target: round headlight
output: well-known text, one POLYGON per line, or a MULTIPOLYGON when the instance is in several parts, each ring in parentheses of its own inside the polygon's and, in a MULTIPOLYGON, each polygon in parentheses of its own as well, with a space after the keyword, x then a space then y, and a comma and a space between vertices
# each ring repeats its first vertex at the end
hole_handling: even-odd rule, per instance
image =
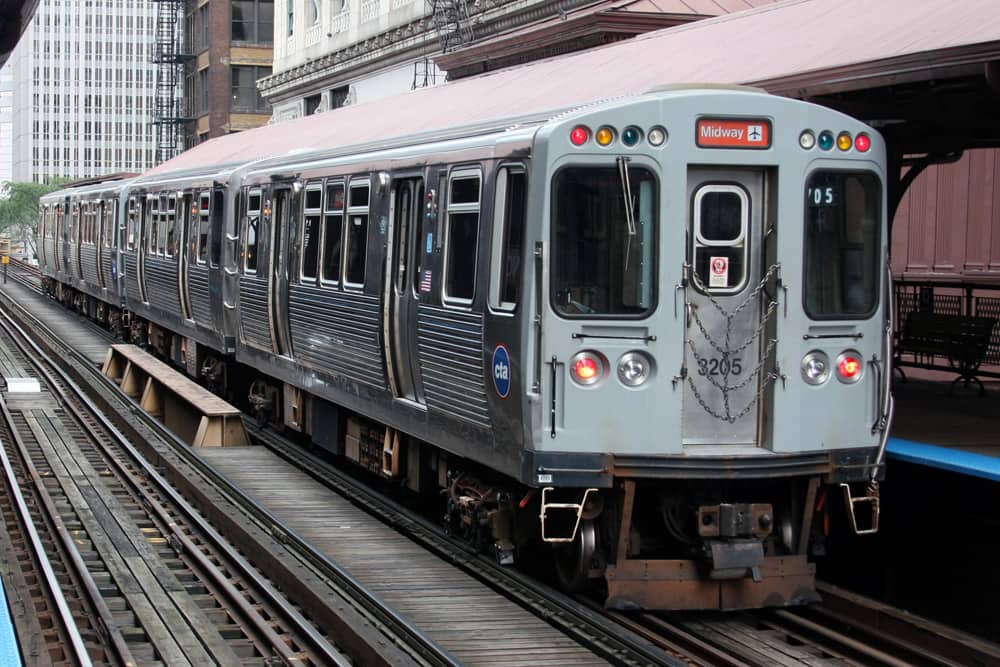
POLYGON ((826 382, 829 378, 831 369, 830 368, 829 358, 823 351, 815 350, 806 354, 801 363, 801 374, 806 383, 813 385, 820 385, 826 382))
POLYGON ((800 135, 799 139, 800 147, 806 150, 810 150, 815 146, 816 142, 815 136, 811 130, 804 130, 800 135))
POLYGON ((645 354, 638 352, 628 352, 621 357, 618 363, 617 370, 617 375, 620 381, 625 385, 631 387, 636 387, 642 385, 651 376, 652 370, 652 362, 645 354))

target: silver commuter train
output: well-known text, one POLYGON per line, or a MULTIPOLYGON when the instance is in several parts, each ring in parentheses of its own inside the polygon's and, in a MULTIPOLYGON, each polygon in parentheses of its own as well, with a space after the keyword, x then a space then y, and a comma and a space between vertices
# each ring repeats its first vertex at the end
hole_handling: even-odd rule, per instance
POLYGON ((446 526, 496 553, 501 562, 551 557, 559 583, 571 590, 602 585, 607 606, 619 608, 740 608, 814 600, 814 566, 808 558, 817 506, 829 491, 844 496, 851 525, 860 533, 878 529, 878 482, 890 416, 885 148, 878 133, 839 112, 746 89, 663 89, 538 117, 534 122, 452 130, 429 136, 348 145, 218 167, 177 170, 53 193, 41 202, 42 270, 51 294, 109 323, 123 321, 122 331, 268 419, 303 432, 314 442, 417 491, 446 491, 446 526), (102 225, 95 243, 111 249, 112 281, 94 282, 81 239, 83 212, 101 201, 117 204, 117 225, 102 225))

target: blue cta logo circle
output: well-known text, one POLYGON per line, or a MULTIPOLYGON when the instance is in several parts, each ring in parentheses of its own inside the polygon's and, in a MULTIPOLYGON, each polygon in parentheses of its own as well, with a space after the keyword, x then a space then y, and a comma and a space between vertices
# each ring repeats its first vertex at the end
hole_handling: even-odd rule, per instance
POLYGON ((507 398, 509 394, 511 385, 511 368, 509 354, 506 348, 503 344, 498 344, 494 350, 492 358, 492 372, 495 389, 500 398, 507 398))

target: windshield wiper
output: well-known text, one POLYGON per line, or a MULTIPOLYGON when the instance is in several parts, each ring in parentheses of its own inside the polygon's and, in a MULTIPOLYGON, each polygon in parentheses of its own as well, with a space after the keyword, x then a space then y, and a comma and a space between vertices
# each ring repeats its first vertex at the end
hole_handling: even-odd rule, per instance
POLYGON ((628 167, 629 158, 624 156, 618 156, 616 160, 618 167, 624 198, 625 217, 628 234, 625 250, 625 271, 628 272, 632 240, 637 234, 634 207, 635 203, 632 196, 630 178, 628 167))

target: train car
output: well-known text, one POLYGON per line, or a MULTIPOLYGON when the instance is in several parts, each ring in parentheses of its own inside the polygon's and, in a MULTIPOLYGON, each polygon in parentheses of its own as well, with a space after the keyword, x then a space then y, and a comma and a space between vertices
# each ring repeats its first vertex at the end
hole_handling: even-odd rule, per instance
MULTIPOLYGON (((816 508, 840 496, 858 533, 878 529, 878 479, 891 415, 885 147, 876 131, 836 111, 747 89, 708 88, 666 89, 523 117, 410 135, 405 114, 398 117, 397 136, 352 146, 346 138, 374 134, 357 115, 323 114, 338 143, 249 163, 196 186, 181 172, 162 170, 129 188, 129 219, 142 249, 125 261, 129 307, 174 341, 190 335, 181 298, 154 307, 141 277, 165 238, 161 221, 208 187, 224 189, 218 269, 208 277, 216 326, 233 337, 234 354, 220 359, 261 420, 278 422, 371 471, 420 492, 443 493, 446 526, 508 562, 547 559, 565 589, 599 588, 613 608, 740 608, 815 600, 810 552, 816 508)), ((255 142, 287 130, 278 126, 255 131, 255 142)))
POLYGON ((264 161, 248 169, 241 186, 238 362, 261 370, 251 389, 253 404, 371 470, 404 479, 413 489, 448 488, 448 525, 510 561, 533 540, 551 543, 560 582, 573 590, 603 580, 609 606, 729 608, 811 600, 813 569, 807 558, 813 505, 830 484, 854 510, 878 506, 867 484, 877 477, 888 414, 884 148, 877 134, 851 118, 817 107, 747 91, 668 91, 591 106, 532 124, 404 145, 334 149, 328 153, 264 161))
POLYGON ((134 174, 116 174, 104 178, 79 181, 40 199, 38 234, 39 248, 39 266, 46 291, 55 298, 117 331, 121 326, 123 299, 118 261, 118 224, 122 191, 134 174))
POLYGON ((126 189, 121 260, 124 270, 124 288, 130 313, 130 338, 149 346, 216 388, 225 384, 223 359, 234 352, 236 324, 234 298, 236 273, 224 270, 235 250, 234 194, 239 188, 227 188, 227 183, 236 176, 241 165, 226 165, 217 167, 188 169, 164 175, 146 175, 133 180, 126 189))

